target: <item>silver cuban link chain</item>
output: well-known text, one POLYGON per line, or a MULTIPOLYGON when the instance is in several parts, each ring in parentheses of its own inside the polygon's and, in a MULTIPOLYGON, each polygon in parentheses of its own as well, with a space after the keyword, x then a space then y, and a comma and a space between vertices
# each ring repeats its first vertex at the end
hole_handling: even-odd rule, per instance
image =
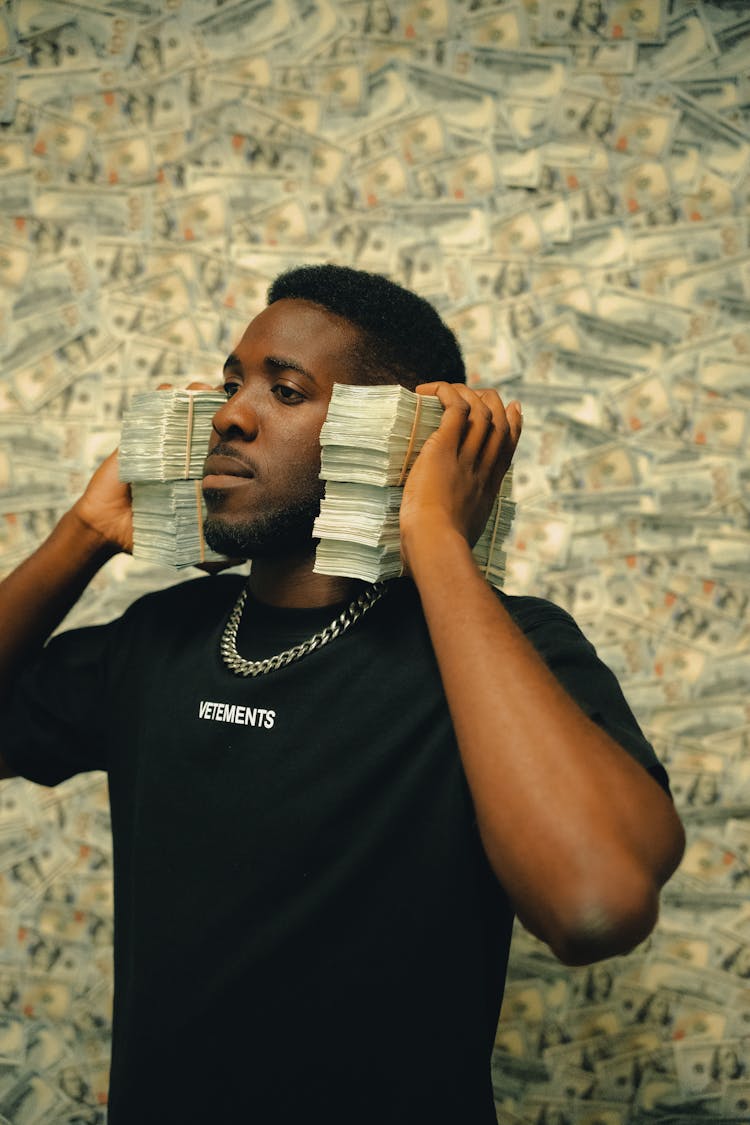
POLYGON ((382 597, 386 590, 386 583, 378 582, 367 587, 331 622, 322 630, 305 641, 271 657, 255 661, 247 660, 240 656, 236 647, 237 634, 249 588, 244 587, 235 604, 222 635, 219 648, 221 658, 227 668, 235 674, 244 677, 259 676, 283 667, 322 647, 342 634, 361 617, 382 597))

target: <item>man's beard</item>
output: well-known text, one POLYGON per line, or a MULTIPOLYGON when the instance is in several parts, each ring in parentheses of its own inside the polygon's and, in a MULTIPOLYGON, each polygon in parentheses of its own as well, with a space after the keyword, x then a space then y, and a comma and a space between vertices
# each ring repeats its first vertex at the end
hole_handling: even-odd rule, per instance
POLYGON ((219 489, 205 489, 204 494, 209 511, 204 523, 204 537, 211 549, 228 558, 254 559, 279 557, 302 552, 312 554, 316 542, 312 537, 313 523, 320 510, 320 495, 302 497, 283 508, 259 516, 227 518, 219 513, 209 514, 212 503, 218 503, 223 491, 219 489))

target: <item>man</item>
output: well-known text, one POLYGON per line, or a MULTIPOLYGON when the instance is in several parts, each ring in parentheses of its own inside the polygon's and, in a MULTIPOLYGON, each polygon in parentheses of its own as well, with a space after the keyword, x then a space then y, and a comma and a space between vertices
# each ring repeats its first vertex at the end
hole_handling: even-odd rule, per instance
POLYGON ((7 685, 3 750, 7 770, 51 785, 79 770, 108 769, 113 826, 115 877, 115 1005, 109 1122, 294 1122, 303 1120, 364 1125, 487 1125, 495 1120, 488 1062, 500 1004, 513 911, 566 962, 580 964, 630 949, 656 921, 658 890, 679 861, 683 840, 663 774, 614 681, 566 613, 538 599, 497 596, 480 575, 470 553, 519 440, 522 413, 492 391, 469 392, 457 343, 430 305, 382 277, 325 265, 282 274, 224 366, 227 401, 217 412, 206 469, 207 537, 215 550, 253 560, 251 577, 200 578, 143 598, 111 625, 59 634, 41 654, 38 648, 104 561, 133 542, 129 498, 110 458, 40 550, 0 586, 0 681, 7 685), (405 577, 374 591, 358 582, 315 574, 312 526, 321 495, 319 433, 335 382, 402 383, 441 398, 444 420, 418 456, 405 486, 400 518, 405 577))

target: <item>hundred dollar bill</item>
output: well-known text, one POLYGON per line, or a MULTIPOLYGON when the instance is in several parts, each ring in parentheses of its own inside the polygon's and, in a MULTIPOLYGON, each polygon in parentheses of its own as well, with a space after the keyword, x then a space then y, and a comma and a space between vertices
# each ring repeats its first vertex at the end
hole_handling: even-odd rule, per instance
MULTIPOLYGON (((94 222, 98 233, 104 236, 122 236, 147 235, 151 228, 151 198, 139 189, 103 191, 85 187, 67 185, 64 189, 59 187, 46 187, 38 193, 34 210, 36 217, 44 221, 52 221, 88 227, 94 222)), ((23 213, 23 207, 17 211, 23 213)))
POLYGON ((189 113, 187 75, 177 75, 133 89, 123 86, 118 88, 77 95, 71 98, 70 111, 72 119, 80 122, 92 130, 97 139, 146 127, 157 130, 186 129, 190 120, 189 113))
POLYGON ((282 41, 284 53, 290 58, 321 59, 329 45, 333 42, 342 25, 339 9, 331 0, 304 0, 304 4, 297 2, 294 6, 294 17, 291 29, 285 33, 282 41))
POLYGON ((725 216, 730 218, 734 211, 734 190, 731 184, 723 177, 701 165, 691 186, 679 193, 679 207, 675 207, 673 218, 666 221, 675 221, 679 218, 684 217, 696 222, 707 221, 725 216))
POLYGON ((541 6, 539 18, 539 31, 542 39, 552 43, 575 43, 588 40, 611 39, 632 39, 639 43, 661 42, 666 36, 667 0, 653 0, 647 5, 634 0, 597 0, 593 3, 582 3, 578 0, 555 0, 554 4, 541 6))
POLYGON ((412 197, 429 199, 440 198, 462 201, 479 201, 499 187, 500 183, 497 166, 493 154, 482 148, 455 157, 421 166, 412 173, 411 180, 413 187, 412 197))
POLYGON ((471 46, 484 47, 501 47, 507 50, 516 50, 530 46, 529 23, 524 5, 517 1, 506 2, 496 8, 483 11, 479 5, 477 13, 461 20, 461 38, 471 46))
POLYGON ((750 1051, 747 1044, 738 1040, 710 1041, 703 1042, 682 1042, 675 1045, 675 1059, 681 1092, 688 1094, 720 1091, 726 1083, 744 1077, 750 1064, 750 1051))
POLYGON ((718 55, 718 48, 710 24, 699 5, 693 5, 671 17, 667 25, 665 41, 657 45, 642 44, 639 50, 638 62, 640 67, 656 77, 676 76, 681 82, 684 72, 704 63, 711 63, 718 55))
POLYGON ((0 1112, 8 1121, 23 1120, 18 1114, 23 1114, 29 1122, 34 1119, 27 1116, 23 1106, 31 1105, 35 1107, 35 1117, 39 1121, 39 1114, 50 1115, 53 1111, 56 1115, 63 1107, 63 1099, 51 1081, 34 1072, 24 1069, 16 1082, 0 1096, 0 1112))
POLYGON ((89 262, 84 254, 76 254, 48 263, 37 269, 20 290, 19 294, 12 306, 13 316, 19 318, 42 312, 46 307, 50 310, 82 301, 87 302, 92 300, 95 294, 95 277, 89 262))
POLYGON ((243 40, 253 44, 256 49, 261 43, 267 48, 293 28, 295 16, 291 5, 285 0, 237 0, 195 22, 193 32, 205 58, 216 58, 236 54, 238 41, 243 40))
POLYGON ((376 128, 369 127, 364 131, 360 130, 347 141, 354 161, 366 161, 394 147, 410 166, 445 157, 452 151, 450 136, 441 110, 427 111, 422 110, 403 115, 387 125, 380 125, 376 128))
POLYGON ((484 47, 472 47, 457 55, 453 65, 454 72, 460 70, 471 82, 491 88, 496 96, 525 97, 550 99, 560 94, 567 78, 570 63, 567 51, 516 51, 484 47))
POLYGON ((489 248, 488 214, 483 206, 451 204, 436 204, 426 203, 405 203, 399 210, 399 218, 413 233, 418 231, 422 237, 434 239, 443 249, 459 252, 463 251, 486 252, 489 248))
MULTIPOLYGON (((548 262, 562 263, 595 269, 610 268, 627 264, 630 256, 630 244, 628 234, 621 223, 616 223, 608 219, 603 219, 581 226, 572 234, 570 239, 554 247, 548 256, 548 262)), ((541 247, 535 246, 535 250, 541 247)))
POLYGON ((495 124, 497 110, 494 97, 481 85, 463 80, 453 76, 413 65, 405 67, 403 73, 409 89, 422 100, 425 105, 438 107, 448 126, 459 128, 465 131, 486 133, 491 132, 495 124))
MULTIPOLYGON (((32 261, 32 255, 30 251, 22 246, 11 243, 0 242, 0 287, 13 291, 22 289, 32 261)), ((7 299, 12 300, 10 292, 7 299)))
POLYGON ((750 40, 750 20, 744 10, 744 6, 740 6, 739 10, 745 17, 731 22, 725 26, 717 26, 713 28, 713 34, 717 49, 715 58, 703 62, 691 71, 690 77, 712 77, 742 73, 750 40))
MULTIPOLYGON (((13 122, 16 105, 16 91, 17 87, 15 75, 7 68, 3 68, 0 72, 0 124, 7 125, 13 122)), ((2 41, 2 32, 0 32, 0 44, 2 41)))
POLYGON ((574 73, 590 73, 602 75, 628 75, 635 72, 638 53, 638 44, 632 40, 602 42, 579 42, 573 45, 574 73))
POLYGON ((750 156, 750 142, 744 132, 734 127, 716 113, 702 106, 685 92, 676 89, 672 99, 680 113, 680 119, 674 135, 674 148, 678 152, 695 145, 702 160, 707 167, 734 185, 739 183, 747 169, 750 156))

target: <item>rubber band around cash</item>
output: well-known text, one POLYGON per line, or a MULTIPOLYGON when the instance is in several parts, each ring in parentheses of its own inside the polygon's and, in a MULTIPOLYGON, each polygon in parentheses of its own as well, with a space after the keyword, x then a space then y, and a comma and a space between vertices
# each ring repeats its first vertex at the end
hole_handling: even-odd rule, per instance
POLYGON ((420 414, 422 397, 417 395, 416 399, 414 416, 410 435, 404 459, 399 478, 397 483, 399 487, 403 486, 409 470, 409 462, 414 446, 416 435, 416 431, 420 414))
POLYGON ((186 442, 184 472, 184 479, 189 479, 192 448, 192 443, 194 416, 194 394, 188 391, 188 411, 186 425, 186 442))
POLYGON ((195 487, 197 520, 198 526, 199 552, 199 562, 205 562, 205 545, 203 533, 203 509, 202 500, 201 481, 197 479, 194 480, 195 487))

